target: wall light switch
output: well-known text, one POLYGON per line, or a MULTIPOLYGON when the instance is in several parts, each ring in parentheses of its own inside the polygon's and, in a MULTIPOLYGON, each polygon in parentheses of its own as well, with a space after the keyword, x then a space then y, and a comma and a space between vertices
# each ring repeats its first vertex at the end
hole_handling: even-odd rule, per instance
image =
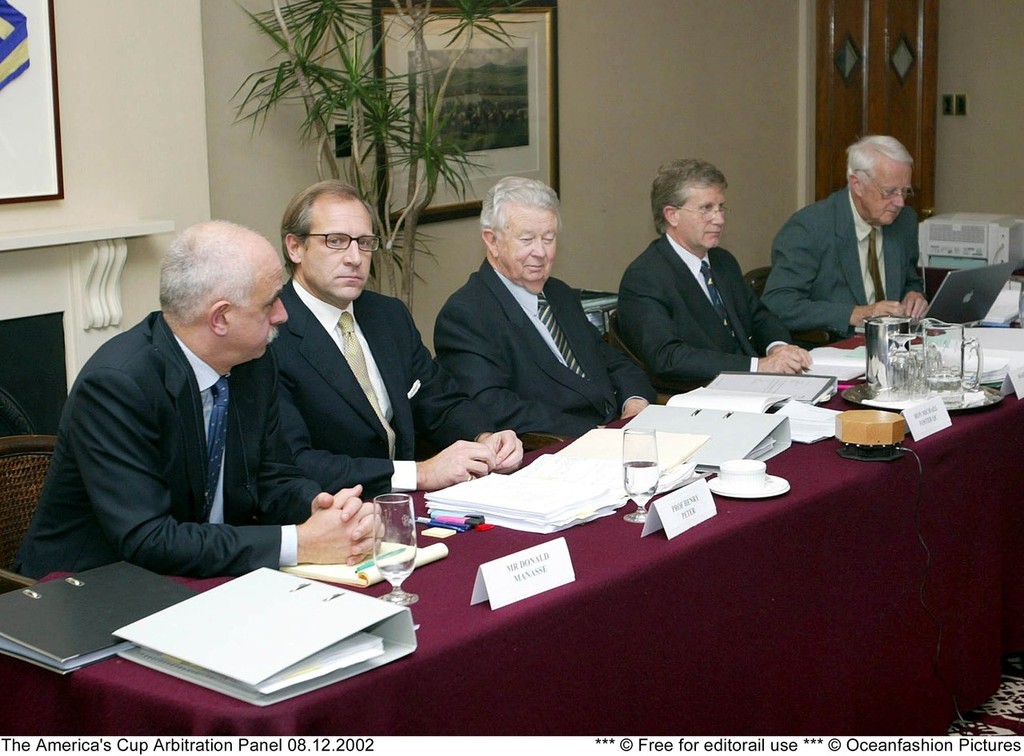
POLYGON ((954 114, 960 116, 967 114, 967 98, 966 94, 956 94, 954 97, 954 114))
POLYGON ((951 94, 943 94, 941 98, 942 106, 942 115, 954 115, 954 96, 951 94))

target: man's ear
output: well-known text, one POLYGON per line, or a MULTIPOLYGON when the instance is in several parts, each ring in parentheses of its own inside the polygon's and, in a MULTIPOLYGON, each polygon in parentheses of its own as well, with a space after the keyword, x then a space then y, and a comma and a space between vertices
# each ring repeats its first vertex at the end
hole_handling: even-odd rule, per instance
POLYGON ((305 248, 303 240, 294 234, 288 233, 284 239, 288 259, 294 264, 301 264, 303 255, 305 248))
POLYGON ((208 312, 208 324, 211 332, 218 336, 224 336, 227 334, 229 325, 229 312, 232 307, 231 303, 226 300, 219 300, 212 305, 208 312))
POLYGON ((482 232, 482 238, 488 251, 488 255, 492 257, 497 256, 497 234, 491 229, 484 229, 482 232))
POLYGON ((666 224, 669 227, 675 227, 677 223, 679 209, 672 205, 667 205, 662 208, 662 214, 666 224))

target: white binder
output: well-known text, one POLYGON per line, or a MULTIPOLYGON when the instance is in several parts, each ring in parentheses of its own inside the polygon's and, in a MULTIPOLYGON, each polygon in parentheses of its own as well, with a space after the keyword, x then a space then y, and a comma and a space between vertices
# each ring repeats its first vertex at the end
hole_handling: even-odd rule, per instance
POLYGON ((791 446, 791 432, 788 418, 777 414, 766 414, 656 405, 650 405, 629 421, 625 427, 651 429, 670 432, 707 435, 710 439, 696 451, 689 461, 696 462, 698 471, 716 472, 723 461, 746 458, 767 460, 791 446))
POLYGON ((409 609, 318 581, 262 568, 114 631, 116 635, 140 646, 120 653, 122 657, 256 705, 272 704, 373 669, 408 654, 416 649, 416 638, 409 609), (339 646, 345 642, 364 644, 345 660, 348 666, 337 667, 339 646), (368 650, 378 638, 378 642, 376 652, 368 650))

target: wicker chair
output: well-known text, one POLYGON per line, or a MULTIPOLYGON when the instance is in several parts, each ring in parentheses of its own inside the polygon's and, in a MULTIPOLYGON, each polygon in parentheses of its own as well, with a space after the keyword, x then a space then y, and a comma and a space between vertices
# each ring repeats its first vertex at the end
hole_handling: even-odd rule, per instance
POLYGON ((0 436, 0 593, 29 585, 36 582, 12 571, 14 558, 35 510, 54 449, 56 437, 47 435, 0 436))

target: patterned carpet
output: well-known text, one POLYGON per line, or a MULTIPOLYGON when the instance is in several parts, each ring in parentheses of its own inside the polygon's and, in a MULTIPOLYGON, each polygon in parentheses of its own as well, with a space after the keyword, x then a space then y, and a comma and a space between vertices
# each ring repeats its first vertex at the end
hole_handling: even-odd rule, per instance
POLYGON ((1024 656, 1012 656, 1004 659, 1003 663, 1002 682, 997 692, 982 706, 964 715, 964 719, 951 723, 949 735, 1024 735, 1024 656))

